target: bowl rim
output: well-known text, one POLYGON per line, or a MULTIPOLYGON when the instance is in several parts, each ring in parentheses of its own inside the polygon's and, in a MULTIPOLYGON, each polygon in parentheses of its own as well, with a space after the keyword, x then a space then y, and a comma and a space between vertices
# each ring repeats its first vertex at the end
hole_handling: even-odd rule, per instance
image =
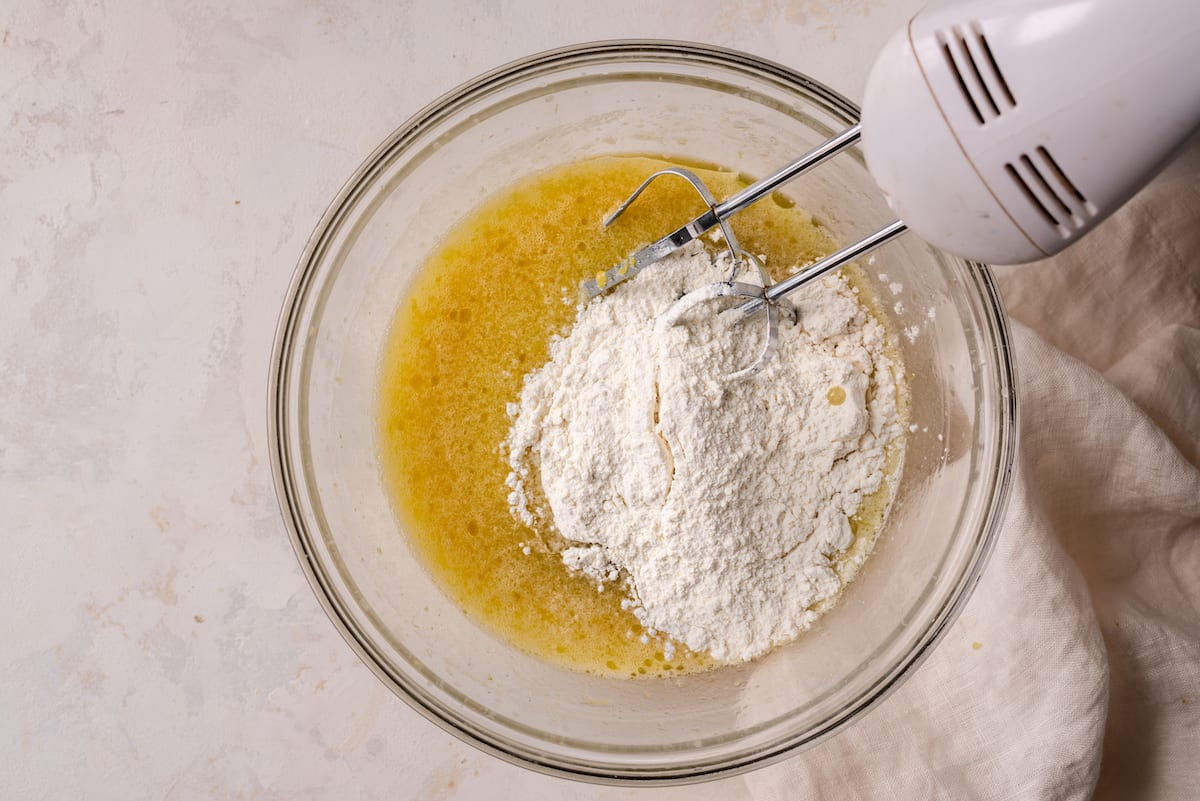
POLYGON ((617 62, 630 55, 642 62, 689 63, 754 73, 756 79, 774 82, 791 91, 801 89, 850 119, 859 118, 859 106, 822 83, 783 65, 734 49, 680 40, 622 39, 579 43, 536 53, 507 63, 471 79, 441 95, 408 118, 366 156, 330 202, 307 241, 284 297, 273 343, 267 390, 269 455, 278 506, 303 573, 328 618, 361 661, 408 706, 460 740, 508 762, 553 776, 612 785, 671 785, 701 782, 741 773, 783 760, 801 746, 817 743, 846 727, 891 694, 932 652, 969 599, 993 550, 1012 485, 1019 422, 1013 350, 1000 294, 987 265, 959 259, 988 313, 981 320, 995 346, 994 373, 1000 392, 996 440, 998 447, 985 496, 989 502, 979 524, 980 538, 948 600, 920 634, 916 646, 860 696, 818 728, 776 740, 770 746, 714 764, 615 768, 519 746, 462 718, 401 681, 383 666, 356 631, 358 627, 341 607, 343 603, 318 566, 298 497, 298 483, 286 434, 291 423, 288 390, 298 323, 321 261, 345 218, 393 156, 402 155, 427 129, 455 115, 459 109, 510 84, 570 67, 617 62))

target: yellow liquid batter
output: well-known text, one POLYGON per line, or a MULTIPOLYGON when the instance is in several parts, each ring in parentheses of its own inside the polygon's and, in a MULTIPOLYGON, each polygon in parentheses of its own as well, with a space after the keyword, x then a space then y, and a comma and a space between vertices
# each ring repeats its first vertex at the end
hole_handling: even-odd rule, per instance
MULTIPOLYGON (((520 648, 574 669, 623 677, 674 675, 710 668, 713 660, 679 647, 668 661, 661 639, 646 638, 635 616, 620 607, 622 594, 615 585, 601 593, 586 579, 569 575, 558 555, 539 546, 540 536, 512 518, 508 507, 507 464, 498 447, 508 433, 507 404, 517 401, 525 374, 547 362, 550 335, 565 332, 574 318, 581 281, 704 211, 700 200, 681 180, 660 179, 606 232, 600 221, 648 175, 669 164, 644 157, 607 157, 563 166, 525 181, 488 201, 454 228, 418 278, 396 316, 382 365, 379 415, 382 463, 398 514, 429 569, 467 613, 520 648)), ((832 250, 832 242, 807 214, 782 200, 760 202, 738 215, 732 225, 745 248, 767 256, 767 266, 802 264, 832 250)), ((839 570, 848 579, 868 552, 888 506, 890 481, 851 520, 856 539, 839 570)), ((719 198, 747 184, 734 173, 696 170, 719 198)), ((894 473, 899 449, 889 461, 894 473)))

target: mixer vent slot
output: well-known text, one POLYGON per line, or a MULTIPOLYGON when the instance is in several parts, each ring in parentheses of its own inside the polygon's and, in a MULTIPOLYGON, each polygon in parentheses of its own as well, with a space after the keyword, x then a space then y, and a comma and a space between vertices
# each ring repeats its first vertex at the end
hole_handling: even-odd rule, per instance
POLYGON ((1080 190, 1067 176, 1044 146, 1039 146, 1036 150, 1037 155, 1048 169, 1049 174, 1063 191, 1065 197, 1073 199, 1088 216, 1094 216, 1097 210, 1093 204, 1089 202, 1080 190))
POLYGON ((978 21, 974 21, 971 26, 985 59, 990 77, 1002 94, 1002 98, 1008 108, 1015 108, 1017 104, 1014 96, 1008 83, 999 67, 994 55, 978 21))
POLYGON ((1011 162, 1005 164, 1005 169, 1031 206, 1035 208, 1049 225, 1055 228, 1066 238, 1070 234, 1054 216, 1033 191, 1011 162))
POLYGON ((980 125, 1000 117, 1003 113, 1016 107, 1016 100, 1000 68, 978 21, 972 21, 969 26, 955 26, 951 29, 939 31, 936 36, 949 69, 976 121, 980 125))
POLYGON ((1095 215, 1097 210, 1066 175, 1044 146, 1038 146, 1033 157, 1022 153, 1016 161, 1005 164, 1005 170, 1026 199, 1045 221, 1067 239, 1085 225, 1086 219, 1095 215))

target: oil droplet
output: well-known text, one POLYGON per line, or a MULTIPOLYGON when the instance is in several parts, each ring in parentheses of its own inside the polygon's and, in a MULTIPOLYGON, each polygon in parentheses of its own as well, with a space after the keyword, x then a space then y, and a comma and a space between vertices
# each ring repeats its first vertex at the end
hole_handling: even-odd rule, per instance
POLYGON ((828 390, 826 398, 831 406, 840 406, 846 399, 846 392, 844 388, 840 386, 834 386, 828 390))

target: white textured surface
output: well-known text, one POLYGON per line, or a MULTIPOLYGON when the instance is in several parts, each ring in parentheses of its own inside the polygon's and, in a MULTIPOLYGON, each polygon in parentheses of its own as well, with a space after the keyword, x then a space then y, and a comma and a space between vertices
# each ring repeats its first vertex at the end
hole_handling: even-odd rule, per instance
MULTIPOLYGON (((408 709, 366 671, 328 622, 299 571, 275 504, 266 455, 266 375, 276 315, 297 258, 324 206, 364 156, 411 112, 476 73, 534 51, 590 39, 640 36, 692 39, 739 47, 806 71, 856 98, 872 53, 918 2, 685 0, 564 5, 549 2, 197 3, 54 4, 11 0, 0 8, 0 518, 5 550, 0 567, 0 798, 441 798, 620 797, 633 791, 567 785, 502 763, 459 743, 408 709)), ((731 798, 746 793, 743 779, 662 793, 669 798, 731 798)))

